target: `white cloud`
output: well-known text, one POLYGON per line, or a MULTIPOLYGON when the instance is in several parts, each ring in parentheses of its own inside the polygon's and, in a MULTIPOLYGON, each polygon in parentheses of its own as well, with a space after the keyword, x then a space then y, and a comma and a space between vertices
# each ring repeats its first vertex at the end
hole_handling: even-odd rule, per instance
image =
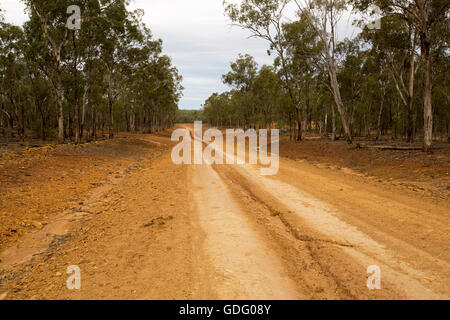
POLYGON ((5 22, 10 23, 21 25, 22 24, 27 20, 27 14, 25 14, 24 9, 25 11, 25 6, 23 2, 19 0, 2 0, 0 4, 0 9, 2 9, 4 18, 5 18, 5 22))

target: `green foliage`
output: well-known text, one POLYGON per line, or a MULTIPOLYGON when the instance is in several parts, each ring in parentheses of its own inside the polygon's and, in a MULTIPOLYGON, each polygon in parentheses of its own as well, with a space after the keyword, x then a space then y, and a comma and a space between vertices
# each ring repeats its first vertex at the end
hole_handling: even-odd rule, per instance
POLYGON ((203 111, 201 110, 178 110, 177 112, 176 123, 179 123, 184 124, 188 123, 192 124, 196 121, 204 121, 203 111))
POLYGON ((25 0, 30 19, 21 27, 0 22, 0 125, 2 134, 10 133, 24 138, 26 130, 30 129, 38 136, 44 139, 54 137, 54 128, 59 127, 58 137, 78 141, 84 137, 91 140, 107 128, 111 137, 118 130, 153 132, 171 126, 175 120, 182 89, 181 77, 169 58, 162 53, 162 40, 153 38, 150 30, 141 22, 143 11, 130 12, 127 8, 128 1, 106 0, 84 0, 64 1, 25 0), (66 25, 69 15, 66 10, 73 4, 81 8, 81 30, 69 30, 66 25))
POLYGON ((237 60, 230 65, 231 71, 222 77, 224 83, 238 90, 245 91, 249 91, 251 87, 252 82, 256 76, 257 70, 257 65, 253 57, 247 54, 243 55, 240 54, 237 60))
POLYGON ((283 11, 288 1, 278 0, 245 0, 238 3, 225 3, 225 11, 233 23, 249 31, 251 35, 268 41, 268 51, 275 54, 273 66, 258 67, 251 56, 241 54, 230 66, 230 71, 222 77, 224 83, 230 86, 231 90, 223 93, 215 93, 206 100, 204 107, 204 117, 210 124, 218 126, 264 127, 275 126, 293 135, 312 133, 329 134, 334 132, 338 136, 344 134, 344 119, 351 135, 371 136, 377 139, 382 135, 417 139, 419 135, 428 130, 424 124, 425 95, 426 91, 422 84, 425 76, 426 67, 422 32, 430 32, 433 83, 432 92, 434 131, 442 137, 450 136, 450 113, 448 89, 449 85, 448 16, 442 16, 442 10, 448 7, 448 2, 427 0, 423 1, 430 9, 427 16, 437 18, 424 27, 420 23, 420 17, 412 17, 410 13, 421 1, 416 2, 408 8, 401 8, 403 1, 392 0, 370 1, 353 1, 361 11, 365 11, 370 3, 377 3, 385 13, 380 30, 370 30, 366 27, 359 36, 338 42, 322 12, 329 15, 332 9, 336 17, 350 4, 345 1, 327 1, 311 0, 306 7, 300 5, 297 20, 289 22, 282 22, 283 11), (330 72, 330 58, 335 68, 338 90, 333 89, 330 72), (335 93, 339 92, 343 107, 338 111, 335 93), (321 21, 329 26, 325 31, 321 30, 321 21), (326 55, 325 44, 331 56, 326 55), (408 92, 413 94, 408 100, 408 92))

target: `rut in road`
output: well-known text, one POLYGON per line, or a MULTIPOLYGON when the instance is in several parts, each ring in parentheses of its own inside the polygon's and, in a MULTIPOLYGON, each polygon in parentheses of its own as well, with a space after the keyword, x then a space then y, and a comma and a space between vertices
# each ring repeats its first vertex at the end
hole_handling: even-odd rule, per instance
MULTIPOLYGON (((22 248, 29 242, 36 245, 34 236, 60 225, 59 221, 70 221, 63 227, 66 237, 24 263, 11 261, 11 268, 0 270, 0 297, 11 299, 307 299, 388 299, 427 298, 446 299, 450 294, 447 247, 449 218, 444 205, 434 204, 404 194, 402 201, 390 198, 387 189, 371 186, 367 182, 357 183, 350 177, 337 176, 334 171, 314 171, 310 166, 281 159, 279 175, 262 178, 258 166, 176 165, 171 161, 168 149, 153 160, 143 162, 115 181, 107 181, 94 192, 99 196, 74 200, 84 202, 85 214, 76 219, 64 212, 51 221, 46 227, 23 239, 22 248), (82 291, 67 291, 65 273, 68 265, 78 264, 82 271, 82 291), (374 263, 382 268, 382 290, 367 290, 367 267, 374 263), (424 227, 433 231, 425 241, 421 240, 424 227), (338 191, 342 186, 349 194, 338 191), (359 214, 362 208, 370 214, 359 214), (331 187, 327 182, 338 184, 331 187)), ((147 136, 142 140, 151 143, 147 136)), ((161 143, 170 142, 161 138, 161 143)))
POLYGON ((246 166, 233 167, 250 182, 263 189, 284 204, 287 209, 301 218, 305 224, 323 234, 323 239, 319 241, 332 243, 339 247, 344 253, 361 264, 363 270, 372 265, 379 266, 383 271, 384 278, 393 284, 410 299, 446 299, 448 295, 435 292, 426 286, 423 280, 431 276, 427 271, 413 269, 406 261, 402 261, 394 252, 377 242, 354 226, 347 223, 340 219, 335 209, 293 186, 278 180, 274 177, 262 177, 256 167, 246 166))
MULTIPOLYGON (((260 175, 260 166, 242 165, 232 165, 231 168, 256 189, 262 189, 264 193, 277 202, 281 203, 288 212, 298 217, 296 224, 291 224, 284 219, 283 223, 292 231, 306 226, 316 231, 320 238, 311 239, 316 242, 328 243, 337 246, 341 256, 346 256, 346 260, 351 260, 355 263, 360 265, 363 272, 370 266, 380 267, 383 271, 383 278, 393 292, 384 291, 385 297, 399 295, 411 299, 448 299, 448 292, 445 283, 448 277, 448 264, 438 259, 433 259, 434 272, 439 271, 438 275, 427 269, 416 269, 414 265, 409 264, 398 251, 378 242, 355 226, 346 222, 340 218, 340 213, 329 205, 304 192, 300 189, 292 185, 279 180, 279 176, 266 177, 260 175), (431 279, 435 279, 435 285, 431 279)), ((430 260, 430 255, 414 247, 415 259, 423 259, 430 260)), ((228 151, 215 150, 228 158, 236 156, 228 151)), ((340 286, 340 282, 334 274, 327 272, 329 277, 333 278, 334 282, 340 286)), ((264 200, 264 196, 257 199, 271 208, 270 200, 264 200)), ((352 289, 344 289, 344 294, 352 296, 351 291, 355 290, 354 284, 352 289)), ((359 287, 353 297, 360 297, 361 288, 359 287)), ((288 163, 283 161, 285 167, 290 167, 288 163)), ((222 166, 215 166, 219 171, 222 166)), ((360 287, 365 286, 361 281, 360 287)), ((236 179, 237 183, 243 179, 236 179)), ((404 244, 397 240, 396 243, 404 244)), ((326 270, 330 266, 324 266, 326 270)), ((332 258, 328 263, 332 263, 332 258)))
POLYGON ((206 235, 203 246, 210 263, 213 267, 213 273, 210 277, 214 284, 214 288, 220 299, 237 299, 241 300, 252 299, 281 299, 288 300, 306 298, 297 292, 294 285, 287 275, 280 262, 270 249, 253 229, 247 220, 245 215, 235 203, 221 179, 211 166, 205 165, 198 165, 193 167, 190 175, 192 180, 192 197, 195 201, 191 212, 198 214, 201 227, 206 235))

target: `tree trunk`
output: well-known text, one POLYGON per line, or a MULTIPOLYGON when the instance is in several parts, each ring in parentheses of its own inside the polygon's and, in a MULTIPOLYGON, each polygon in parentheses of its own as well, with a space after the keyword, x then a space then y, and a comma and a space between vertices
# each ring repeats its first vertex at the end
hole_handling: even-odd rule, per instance
POLYGON ((32 7, 38 16, 40 20, 46 36, 48 39, 52 47, 55 60, 56 72, 56 77, 54 85, 57 110, 58 128, 58 139, 59 143, 63 143, 65 139, 64 132, 64 117, 63 112, 62 93, 63 89, 62 82, 61 57, 61 50, 65 43, 68 35, 68 31, 67 29, 63 41, 58 45, 50 35, 48 31, 47 19, 40 13, 38 9, 34 3, 32 3, 32 7))
POLYGON ((80 110, 79 106, 78 97, 75 102, 74 123, 75 121, 75 144, 79 144, 80 140, 80 114, 79 116, 80 110))
POLYGON ((308 116, 310 103, 309 88, 309 83, 307 83, 305 89, 305 103, 303 107, 303 121, 302 125, 303 129, 302 133, 302 137, 306 136, 308 129, 308 116))
MULTIPOLYGON (((327 24, 325 20, 322 30, 321 29, 322 35, 321 34, 322 39, 323 49, 325 53, 326 59, 326 63, 330 80, 332 91, 333 96, 337 107, 341 117, 343 128, 345 132, 348 143, 352 144, 352 137, 348 123, 344 104, 343 104, 340 92, 340 88, 337 80, 337 76, 335 63, 334 59, 335 45, 335 28, 333 17, 331 12, 331 44, 333 52, 331 55, 330 51, 330 47, 328 37, 327 24)), ((325 11, 325 19, 328 13, 325 11)), ((326 6, 324 10, 329 10, 326 6)), ((333 9, 331 6, 331 10, 333 9)))
POLYGON ((108 120, 109 137, 110 139, 114 137, 113 124, 114 126, 113 111, 113 102, 112 83, 112 74, 110 70, 109 75, 109 81, 108 92, 109 112, 109 122, 108 120))
MULTIPOLYGON (((413 121, 414 107, 414 92, 415 70, 415 57, 414 50, 412 50, 410 58, 410 73, 408 91, 408 125, 407 138, 407 142, 412 143, 414 139, 414 133, 413 135, 414 125, 413 121)), ((415 45, 412 47, 415 48, 415 45)), ((415 44, 415 39, 414 42, 415 44)))
POLYGON ((93 139, 96 139, 97 137, 97 126, 96 128, 97 123, 95 107, 93 105, 91 110, 92 128, 92 135, 91 135, 93 139))
POLYGON ((428 35, 423 34, 425 35, 421 35, 421 42, 422 54, 423 60, 425 64, 424 69, 424 76, 423 74, 424 82, 423 86, 424 88, 424 152, 432 152, 433 132, 433 124, 432 101, 432 88, 431 61, 430 46, 431 46, 428 35))
POLYGON ((297 119, 297 124, 298 128, 296 140, 299 142, 302 141, 302 126, 301 111, 297 108, 296 107, 297 119))
POLYGON ((5 137, 6 132, 5 131, 5 126, 6 126, 5 124, 3 112, 4 105, 5 104, 1 103, 0 114, 0 129, 3 137, 5 137))
POLYGON ((56 89, 55 87, 56 94, 57 113, 58 125, 58 142, 63 144, 65 140, 64 127, 63 103, 62 100, 62 78, 61 69, 58 62, 57 73, 56 89))
MULTIPOLYGON (((346 135, 346 138, 349 143, 352 143, 352 135, 350 129, 350 127, 347 120, 346 110, 341 98, 339 84, 338 84, 336 72, 334 64, 332 61, 330 61, 329 64, 329 68, 331 85, 333 92, 333 96, 337 106, 340 116, 341 114, 341 119, 344 131, 346 135)), ((331 60, 331 57, 329 59, 331 60)))
POLYGON ((21 119, 20 124, 21 122, 20 129, 20 136, 22 141, 26 140, 25 139, 25 115, 23 101, 20 106, 21 119))
POLYGON ((84 134, 85 123, 86 111, 86 90, 84 90, 82 101, 82 112, 81 116, 80 131, 80 138, 83 138, 84 134))
POLYGON ((289 112, 289 127, 290 133, 289 138, 290 142, 292 142, 294 138, 295 131, 293 117, 291 112, 289 112))
POLYGON ((450 143, 450 121, 447 125, 447 142, 450 143))
POLYGON ((70 141, 73 136, 73 123, 71 109, 71 105, 72 104, 68 103, 67 118, 66 139, 67 138, 69 138, 70 141))
POLYGON ((382 133, 382 129, 381 124, 382 116, 384 108, 385 98, 386 94, 385 91, 386 91, 384 86, 383 91, 383 93, 382 98, 378 115, 377 128, 377 132, 376 141, 378 141, 379 140, 382 133))
POLYGON ((136 130, 136 112, 134 111, 134 107, 130 107, 132 108, 132 110, 130 118, 130 128, 131 132, 135 132, 136 130))
POLYGON ((75 133, 75 144, 79 144, 80 140, 80 110, 78 92, 78 88, 76 88, 74 108, 74 113, 75 133))
POLYGON ((331 139, 332 141, 336 141, 336 114, 335 109, 333 104, 331 104, 332 120, 332 134, 331 139))
POLYGON ((350 114, 349 123, 348 123, 350 135, 352 138, 354 135, 354 121, 356 109, 354 101, 354 99, 351 99, 350 114))
POLYGON ((94 107, 92 103, 92 80, 91 76, 92 70, 92 63, 88 63, 88 69, 87 90, 87 106, 88 110, 91 114, 90 119, 90 129, 88 125, 87 127, 88 139, 90 140, 94 135, 94 124, 95 126, 94 120, 95 122, 94 115, 94 107))
POLYGON ((76 37, 75 30, 72 34, 72 41, 74 49, 73 66, 73 70, 75 78, 75 88, 74 111, 75 133, 75 144, 79 144, 80 140, 80 126, 81 128, 80 118, 79 90, 78 83, 78 72, 77 68, 78 58, 78 49, 76 45, 76 37))

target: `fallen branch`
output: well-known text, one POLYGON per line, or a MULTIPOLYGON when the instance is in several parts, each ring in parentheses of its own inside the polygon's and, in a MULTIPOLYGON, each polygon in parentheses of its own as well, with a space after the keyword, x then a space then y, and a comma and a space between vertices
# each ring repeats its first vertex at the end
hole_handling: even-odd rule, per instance
POLYGON ((406 151, 422 151, 423 149, 423 147, 416 147, 398 146, 367 146, 367 148, 372 148, 380 150, 389 150, 406 151))

